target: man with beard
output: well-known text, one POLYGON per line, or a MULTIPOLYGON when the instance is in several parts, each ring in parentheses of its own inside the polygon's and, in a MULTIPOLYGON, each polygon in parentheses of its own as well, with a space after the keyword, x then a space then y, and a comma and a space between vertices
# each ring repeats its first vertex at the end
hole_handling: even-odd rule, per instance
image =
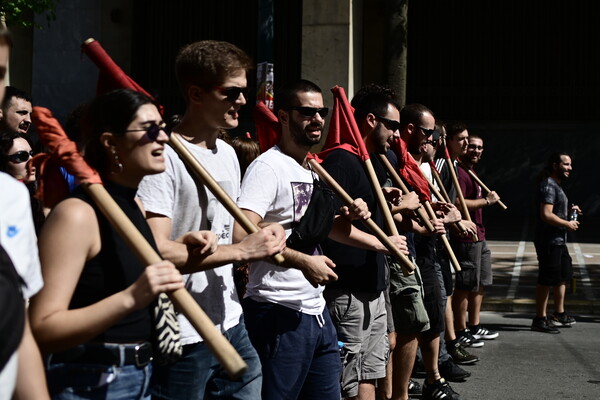
POLYGON ((538 283, 536 289, 536 315, 531 326, 531 330, 548 333, 560 333, 556 326, 569 327, 576 323, 575 319, 565 313, 564 304, 566 289, 566 282, 572 278, 572 261, 567 248, 566 241, 567 231, 573 232, 577 230, 579 226, 576 215, 581 214, 580 208, 575 205, 568 207, 568 200, 560 184, 569 178, 572 167, 570 155, 563 153, 555 153, 549 158, 548 163, 541 175, 537 197, 536 228, 534 242, 539 264, 538 283), (546 313, 549 291, 553 287, 555 311, 549 320, 546 313), (570 209, 570 215, 566 214, 570 209))
POLYGON ((4 99, 1 104, 0 115, 0 129, 23 134, 27 133, 32 121, 31 122, 32 105, 30 96, 22 90, 7 85, 4 99))
MULTIPOLYGON (((371 235, 353 228, 350 221, 348 208, 342 207, 343 216, 336 216, 333 199, 324 193, 307 163, 307 156, 311 147, 320 141, 325 117, 328 113, 319 87, 310 81, 302 80, 285 87, 275 95, 275 105, 282 130, 281 141, 256 159, 249 167, 243 179, 241 193, 238 203, 250 219, 257 224, 281 223, 286 229, 288 245, 283 254, 286 260, 284 266, 278 266, 267 260, 252 262, 245 298, 243 302, 245 318, 250 337, 261 358, 263 373, 262 399, 294 399, 298 398, 339 400, 340 396, 340 359, 336 332, 322 294, 325 284, 336 280, 337 276, 332 269, 335 265, 330 258, 322 255, 318 237, 328 237, 353 245, 359 245, 383 252, 384 247, 371 235), (295 234, 306 221, 304 217, 318 220, 300 238, 295 234)), ((357 198, 352 208, 352 217, 363 218, 369 215, 365 202, 357 198)), ((234 240, 241 240, 247 235, 237 223, 234 229, 234 240)), ((404 241, 396 236, 396 243, 403 249, 404 241)))
MULTIPOLYGON (((285 236, 281 226, 274 224, 248 236, 240 243, 232 244, 233 218, 211 192, 196 178, 192 176, 179 156, 171 147, 166 146, 163 155, 166 159, 166 169, 163 173, 145 177, 141 183, 137 193, 147 211, 146 216, 160 252, 164 258, 174 263, 185 275, 186 288, 249 366, 240 379, 232 380, 184 315, 179 315, 183 355, 178 361, 165 365, 156 365, 152 377, 153 398, 168 399, 225 399, 236 398, 253 399, 260 398, 262 383, 259 358, 248 337, 233 277, 233 262, 251 261, 264 258, 282 251, 285 245, 285 236), (199 250, 210 244, 216 234, 218 242, 215 252, 208 256, 201 256, 199 250)), ((239 197, 240 169, 235 150, 219 138, 221 132, 238 127, 239 110, 246 102, 247 70, 253 66, 250 58, 239 48, 227 42, 207 40, 193 43, 183 47, 176 58, 176 74, 186 101, 186 110, 174 132, 180 135, 182 143, 201 163, 232 199, 239 197)))
POLYGON ((498 202, 499 198, 496 192, 492 191, 483 196, 482 188, 468 172, 475 174, 473 167, 480 161, 483 150, 483 141, 479 136, 471 134, 468 139, 467 152, 459 158, 463 167, 458 168, 458 178, 466 206, 469 211, 471 221, 477 226, 477 241, 471 236, 462 236, 454 239, 453 247, 462 269, 456 276, 456 287, 453 297, 453 307, 457 337, 462 338, 473 336, 477 340, 483 339, 488 340, 497 338, 499 334, 480 325, 480 312, 485 286, 490 286, 493 282, 491 263, 491 254, 485 239, 485 228, 483 224, 482 209, 498 202), (468 327, 467 324, 467 311, 468 313, 468 327))
MULTIPOLYGON (((344 358, 342 381, 342 395, 346 398, 375 399, 375 381, 386 376, 386 367, 389 349, 387 331, 386 301, 384 292, 387 288, 389 274, 384 254, 353 247, 328 240, 323 245, 324 252, 335 262, 339 280, 328 285, 325 295, 340 341, 344 342, 346 354, 344 358)), ((399 106, 391 89, 377 85, 370 85, 360 89, 350 103, 355 108, 354 117, 371 158, 378 182, 374 182, 378 190, 387 181, 387 174, 377 154, 386 152, 389 147, 388 141, 394 134, 398 134, 399 118, 399 106)), ((363 198, 373 214, 375 222, 382 226, 383 219, 371 184, 360 157, 344 150, 338 149, 331 152, 323 163, 324 167, 352 198, 363 198)), ((355 228, 364 229, 362 225, 356 224, 355 228)))

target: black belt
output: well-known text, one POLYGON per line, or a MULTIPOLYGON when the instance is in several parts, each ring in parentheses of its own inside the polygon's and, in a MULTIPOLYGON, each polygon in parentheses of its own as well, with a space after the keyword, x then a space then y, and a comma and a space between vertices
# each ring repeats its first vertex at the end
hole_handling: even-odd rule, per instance
POLYGON ((109 365, 135 365, 139 367, 144 367, 152 361, 152 347, 150 343, 146 342, 138 344, 125 344, 121 345, 117 344, 111 344, 105 347, 101 344, 89 344, 78 346, 70 350, 50 355, 49 364, 64 363, 85 363, 109 365), (122 347, 123 353, 120 352, 122 347))

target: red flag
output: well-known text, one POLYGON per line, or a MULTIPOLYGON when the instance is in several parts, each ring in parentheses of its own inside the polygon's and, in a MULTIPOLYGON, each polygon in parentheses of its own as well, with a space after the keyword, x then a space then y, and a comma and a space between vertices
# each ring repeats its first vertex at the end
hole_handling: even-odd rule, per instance
MULTIPOLYGON (((87 39, 82 46, 82 52, 86 54, 99 69, 100 73, 97 85, 97 94, 101 94, 115 89, 126 88, 142 93, 149 97, 154 101, 157 100, 152 96, 125 73, 112 59, 105 51, 97 40, 93 39, 87 39)), ((164 114, 164 108, 157 104, 161 114, 164 114)))
POLYGON ((277 117, 263 102, 259 102, 255 107, 253 112, 256 128, 256 132, 261 151, 263 153, 275 145, 280 141, 282 133, 281 132, 281 127, 277 117))
POLYGON ((398 157, 399 163, 399 170, 400 174, 413 188, 418 195, 421 202, 427 201, 431 202, 431 195, 427 181, 419 167, 408 151, 406 143, 399 138, 394 138, 391 147, 398 157))
POLYGON ((363 161, 369 159, 369 155, 353 115, 353 110, 346 96, 344 89, 338 85, 331 89, 334 97, 334 105, 327 138, 322 150, 319 154, 320 158, 325 158, 332 150, 341 148, 356 155, 360 156, 363 161))

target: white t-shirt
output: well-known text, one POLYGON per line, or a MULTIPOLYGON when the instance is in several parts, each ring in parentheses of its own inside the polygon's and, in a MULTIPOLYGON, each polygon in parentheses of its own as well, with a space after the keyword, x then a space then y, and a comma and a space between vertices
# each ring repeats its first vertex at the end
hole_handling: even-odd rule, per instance
MULTIPOLYGON (((434 187, 439 191, 440 189, 433 177, 431 166, 428 162, 422 162, 420 166, 421 171, 422 171, 424 176, 426 177, 428 181, 433 183, 434 187)), ((432 202, 440 201, 431 193, 432 202)))
MULTIPOLYGON (((160 174, 147 176, 142 180, 137 193, 147 211, 166 216, 172 220, 171 240, 173 240, 188 232, 203 230, 210 230, 218 236, 218 244, 225 245, 232 243, 233 218, 211 192, 191 176, 180 157, 170 146, 166 146, 164 155, 166 159, 166 171, 160 174)), ((233 278, 233 264, 229 264, 197 273, 184 275, 187 289, 222 333, 238 324, 242 313, 233 278)), ((183 143, 233 200, 237 199, 239 193, 240 171, 238 159, 232 147, 218 138, 215 149, 204 149, 183 140, 183 143)), ((203 340, 183 315, 179 315, 179 320, 183 344, 192 344, 203 340)))
MULTIPOLYGON (((291 235, 292 223, 299 221, 309 204, 313 187, 313 176, 311 172, 300 165, 292 158, 282 153, 277 145, 257 158, 248 168, 243 179, 241 193, 238 204, 241 208, 250 210, 261 216, 265 222, 275 222, 280 224, 286 229, 286 236, 291 235)), ((269 301, 311 315, 320 315, 326 305, 322 295, 324 287, 313 288, 299 269, 280 267, 267 261, 251 262, 249 280, 246 290, 246 297, 250 297, 258 301, 269 301)))
POLYGON ((16 180, 7 174, 0 172, 0 189, 2 193, 0 197, 0 243, 5 249, 16 269, 26 285, 23 289, 23 294, 26 299, 30 298, 42 288, 43 283, 36 237, 32 216, 29 193, 24 184, 16 180))

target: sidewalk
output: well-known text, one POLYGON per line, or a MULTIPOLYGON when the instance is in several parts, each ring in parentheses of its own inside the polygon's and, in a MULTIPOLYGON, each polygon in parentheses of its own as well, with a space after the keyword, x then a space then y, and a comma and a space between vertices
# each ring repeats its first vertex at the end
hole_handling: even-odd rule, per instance
MULTIPOLYGON (((537 281, 537 259, 533 243, 529 241, 487 241, 492 254, 492 265, 494 277, 494 284, 486 289, 482 309, 487 311, 535 313, 535 289, 537 281)), ((600 244, 590 243, 569 243, 568 248, 573 261, 574 279, 567 287, 566 309, 571 314, 600 314, 600 244)), ((550 299, 548 309, 552 312, 552 300, 550 299)))

